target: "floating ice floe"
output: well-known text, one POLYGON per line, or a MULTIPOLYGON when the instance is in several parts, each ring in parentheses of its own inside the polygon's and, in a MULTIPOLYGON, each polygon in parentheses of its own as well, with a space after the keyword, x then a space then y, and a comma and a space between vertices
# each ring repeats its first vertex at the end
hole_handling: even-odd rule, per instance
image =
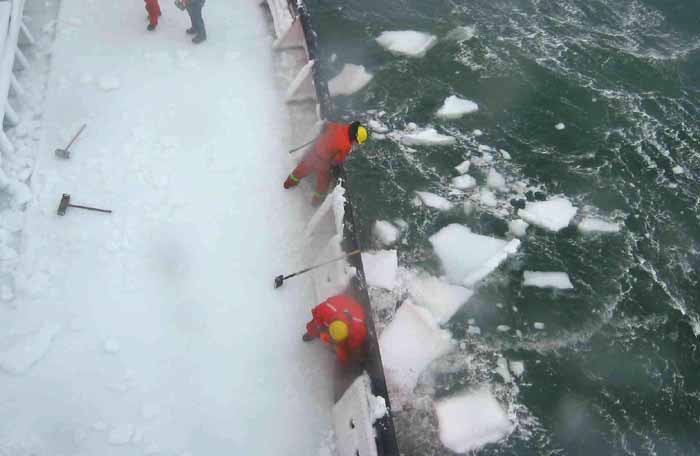
POLYGON ((524 373, 525 369, 523 361, 510 361, 509 363, 509 367, 512 374, 516 377, 522 377, 523 373, 524 373))
POLYGON ((381 33, 376 40, 379 44, 390 52, 394 54, 417 58, 423 57, 430 48, 436 44, 437 38, 433 35, 427 33, 415 31, 386 31, 381 33))
POLYGON ((518 215, 528 223, 539 226, 545 229, 556 232, 568 226, 571 220, 576 214, 577 208, 573 206, 569 200, 561 197, 557 197, 547 201, 539 202, 528 202, 525 208, 518 211, 518 215))
POLYGON ((508 361, 503 357, 499 357, 497 360, 497 366, 494 373, 498 374, 502 378, 504 382, 509 383, 513 380, 510 372, 508 368, 508 361))
POLYGON ((684 169, 682 166, 678 165, 672 168, 673 173, 677 175, 682 174, 686 171, 684 169))
POLYGON ((60 325, 54 324, 44 324, 37 332, 17 337, 10 338, 9 340, 0 340, 0 369, 11 374, 20 375, 24 373, 45 356, 49 349, 53 340, 60 331, 60 325))
POLYGON ((462 175, 467 173, 470 168, 471 164, 471 160, 466 160, 459 164, 460 165, 455 166, 455 169, 462 175))
POLYGON ((535 322, 533 325, 534 328, 538 330, 544 330, 545 328, 545 324, 541 322, 535 322))
POLYGON ((511 328, 509 326, 505 325, 498 325, 497 327, 497 331, 502 332, 506 332, 510 331, 511 328))
POLYGON ((471 188, 475 187, 477 183, 475 179, 471 176, 467 174, 456 177, 451 181, 452 186, 458 189, 462 189, 462 190, 471 188))
POLYGON ((479 195, 480 200, 485 206, 492 207, 497 207, 497 199, 494 193, 490 190, 484 187, 480 188, 480 197, 479 195))
POLYGON ((558 123, 555 125, 555 129, 557 130, 561 130, 565 129, 565 124, 563 123, 558 123))
POLYGON ((620 232, 620 224, 608 222, 600 219, 592 218, 585 218, 577 226, 579 231, 583 233, 606 232, 604 233, 620 232))
POLYGON ((395 243, 398 239, 400 235, 399 229, 389 222, 383 220, 379 220, 374 223, 373 229, 373 233, 375 237, 381 244, 385 246, 389 246, 395 243))
POLYGON ((521 219, 511 220, 508 224, 509 230, 515 237, 521 238, 526 235, 526 231, 529 226, 528 223, 521 219))
POLYGON ((448 322, 452 317, 469 299, 473 295, 473 291, 465 287, 452 285, 445 282, 435 277, 421 277, 419 276, 412 279, 408 286, 408 292, 414 303, 429 310, 437 322, 442 325, 448 322))
POLYGON ((435 408, 438 420, 440 439, 444 446, 457 453, 464 453, 478 449, 489 443, 495 443, 507 436, 513 431, 514 427, 500 404, 486 387, 476 391, 459 395, 437 402, 435 408))
POLYGON ((384 330, 379 340, 380 349, 388 386, 390 393, 391 402, 395 409, 400 409, 413 391, 421 374, 432 361, 448 353, 454 346, 454 342, 449 332, 441 329, 429 311, 406 301, 398 310, 394 318, 384 330))
POLYGON ((328 87, 331 96, 344 95, 351 95, 361 90, 370 82, 373 77, 373 75, 367 72, 363 65, 346 64, 338 75, 328 81, 328 87))
POLYGON ((482 130, 478 129, 476 129, 472 132, 474 136, 479 137, 483 135, 483 134, 482 130))
POLYGON ((489 171, 487 178, 487 183, 488 187, 492 188, 498 191, 504 192, 508 190, 504 176, 496 171, 493 167, 489 171))
POLYGON ((462 99, 454 95, 453 95, 446 98, 443 104, 436 114, 439 117, 447 119, 456 119, 461 117, 466 114, 475 113, 478 109, 478 105, 474 102, 470 100, 462 99))
POLYGON ((501 154, 504 160, 511 160, 511 155, 506 150, 500 149, 499 151, 501 154))
POLYGON ((405 134, 401 137, 401 141, 404 145, 413 146, 419 145, 430 146, 440 146, 451 145, 455 143, 456 139, 450 136, 439 134, 433 127, 405 134))
POLYGON ((442 211, 447 211, 453 209, 453 204, 448 200, 438 195, 428 192, 422 192, 418 191, 415 192, 420 199, 424 205, 442 211))
POLYGON ((510 255, 515 254, 521 242, 517 239, 506 241, 473 233, 468 227, 457 224, 450 224, 431 237, 429 239, 446 273, 448 280, 452 283, 466 286, 471 288, 495 269, 510 255))
POLYGON ((467 334, 474 335, 479 335, 481 334, 481 330, 480 328, 476 326, 470 325, 467 330, 467 334))
POLYGON ((374 252, 364 252, 361 254, 366 280, 370 286, 391 290, 395 287, 398 269, 397 250, 383 250, 374 252))
POLYGON ((472 39, 475 35, 475 31, 474 27, 468 26, 459 26, 449 31, 445 38, 449 40, 460 41, 467 41, 472 39))
POLYGON ((528 271, 524 271, 524 277, 523 286, 529 286, 543 288, 568 289, 574 289, 573 285, 570 280, 568 274, 564 272, 548 272, 528 271))

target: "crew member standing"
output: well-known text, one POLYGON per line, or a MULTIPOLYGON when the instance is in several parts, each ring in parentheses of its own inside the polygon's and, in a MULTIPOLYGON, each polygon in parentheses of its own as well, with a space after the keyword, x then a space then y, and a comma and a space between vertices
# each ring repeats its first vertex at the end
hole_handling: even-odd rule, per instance
POLYGON ((195 35, 191 41, 195 44, 199 44, 207 39, 207 35, 202 15, 202 11, 205 1, 206 0, 187 0, 185 4, 186 8, 191 20, 192 27, 186 30, 186 33, 195 35))
POLYGON ((318 138, 299 164, 292 172, 284 183, 284 188, 287 189, 296 186, 300 180, 312 173, 316 175, 316 189, 311 204, 318 205, 324 198, 330 182, 330 167, 343 163, 354 143, 361 144, 367 139, 368 135, 367 129, 358 122, 352 122, 351 124, 335 123, 328 123, 318 138))
POLYGON ((365 313, 363 307, 352 297, 345 295, 336 295, 316 306, 312 311, 313 318, 307 325, 307 330, 302 338, 305 343, 318 337, 325 343, 333 345, 339 362, 344 365, 351 359, 356 359, 362 356, 367 332, 365 324, 365 313))
POLYGON ((158 19, 161 14, 160 6, 159 5, 158 0, 145 0, 145 7, 148 15, 149 23, 147 27, 147 31, 154 31, 158 23, 158 19))

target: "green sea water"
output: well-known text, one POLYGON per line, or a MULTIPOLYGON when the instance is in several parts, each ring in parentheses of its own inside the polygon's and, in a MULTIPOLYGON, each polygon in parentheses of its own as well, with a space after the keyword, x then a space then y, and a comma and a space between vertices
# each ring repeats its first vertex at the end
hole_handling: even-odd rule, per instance
MULTIPOLYGON (((504 238, 520 200, 564 196, 579 209, 572 225, 556 233, 530 226, 518 253, 487 278, 469 301, 446 326, 461 344, 460 349, 435 362, 421 378, 412 404, 394 414, 401 447, 404 455, 451 455, 439 441, 433 400, 488 384, 516 425, 508 438, 475 451, 481 455, 700 455, 700 283, 700 3, 696 0, 459 0, 309 1, 321 45, 324 73, 330 79, 347 63, 364 65, 374 76, 368 87, 351 96, 335 99, 339 115, 383 122, 392 131, 404 131, 410 122, 458 138, 455 146, 406 148, 390 137, 373 139, 351 155, 347 165, 351 196, 361 228, 361 245, 373 247, 373 221, 403 219, 409 224, 398 247, 400 267, 439 275, 443 272, 428 238, 450 223, 461 223, 481 234, 504 238), (498 195, 498 207, 485 206, 475 190, 460 195, 449 188, 455 166, 467 158, 482 157, 486 148, 491 147, 494 160, 485 167, 472 166, 470 173, 482 185, 491 166, 505 176, 512 190, 498 195), (392 55, 374 41, 382 31, 415 30, 435 35, 439 42, 420 59, 392 55), (570 292, 521 286, 524 270, 568 272, 575 289, 570 292), (479 111, 454 121, 434 116, 444 99, 452 94, 478 102, 479 111), (620 233, 583 235, 574 224, 587 214, 621 224, 620 233), (525 361, 523 377, 510 384, 494 373, 497 357, 525 361), (442 212, 415 204, 415 191, 430 191, 455 202, 455 210, 442 212), (465 333, 470 320, 482 330, 479 337, 465 333), (460 37, 450 33, 458 27, 469 27, 460 37), (467 214, 461 206, 469 200, 474 210, 467 214), (545 331, 533 329, 533 322, 545 323, 545 331), (496 331, 498 325, 508 325, 509 332, 496 331)), ((387 299, 403 300, 399 290, 387 299)))

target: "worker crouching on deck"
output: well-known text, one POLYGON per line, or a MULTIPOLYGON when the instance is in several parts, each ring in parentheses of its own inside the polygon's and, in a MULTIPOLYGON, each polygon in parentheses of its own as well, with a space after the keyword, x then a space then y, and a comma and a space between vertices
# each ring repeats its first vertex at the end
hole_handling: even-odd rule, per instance
POLYGON ((333 345, 338 360, 341 364, 345 364, 351 359, 356 359, 361 357, 367 332, 365 324, 365 313, 363 307, 352 297, 345 295, 336 295, 316 306, 312 311, 313 318, 307 325, 307 330, 302 339, 306 342, 318 337, 325 343, 333 345))
POLYGON ((330 181, 330 176, 331 167, 342 164, 355 143, 361 144, 367 139, 368 135, 367 129, 358 122, 354 122, 350 124, 336 123, 328 123, 318 138, 299 164, 288 177, 284 183, 284 188, 287 189, 296 186, 300 180, 312 173, 316 175, 316 189, 311 203, 317 205, 321 203, 325 197, 330 181))

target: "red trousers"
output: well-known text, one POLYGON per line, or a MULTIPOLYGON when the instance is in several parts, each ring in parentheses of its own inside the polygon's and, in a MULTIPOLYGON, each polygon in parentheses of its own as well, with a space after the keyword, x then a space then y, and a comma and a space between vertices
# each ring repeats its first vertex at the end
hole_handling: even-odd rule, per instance
POLYGON ((323 198, 328 189, 330 182, 330 163, 329 163, 312 153, 306 156, 292 172, 290 176, 294 176, 297 180, 301 180, 311 174, 315 174, 316 180, 316 192, 315 196, 323 198))
POLYGON ((144 0, 146 4, 145 7, 148 14, 149 20, 150 25, 157 25, 158 21, 158 17, 160 16, 161 12, 158 0, 144 0))

